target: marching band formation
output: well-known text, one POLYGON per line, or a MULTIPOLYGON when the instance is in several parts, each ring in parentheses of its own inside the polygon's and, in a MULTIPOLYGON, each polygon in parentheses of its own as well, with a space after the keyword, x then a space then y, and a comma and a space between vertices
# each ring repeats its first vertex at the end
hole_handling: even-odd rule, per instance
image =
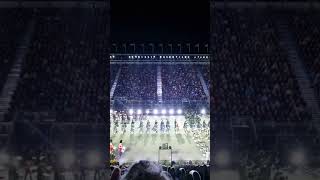
MULTIPOLYGON (((183 115, 177 116, 162 116, 142 115, 134 114, 130 115, 124 111, 114 111, 110 113, 111 125, 111 135, 122 135, 126 133, 135 134, 185 134, 191 137, 196 145, 200 150, 202 154, 207 156, 208 152, 210 152, 209 148, 210 134, 210 118, 202 118, 203 115, 196 114, 191 112, 183 115)), ((126 149, 123 145, 123 140, 120 140, 119 145, 114 145, 111 139, 110 144, 110 153, 114 159, 119 160, 123 155, 126 149)))
POLYGON ((192 122, 185 120, 180 120, 173 116, 174 120, 170 119, 166 116, 160 117, 160 119, 155 119, 151 122, 148 115, 128 115, 127 113, 119 111, 121 112, 115 112, 111 114, 111 127, 113 134, 123 133, 130 132, 131 134, 138 133, 142 134, 145 133, 159 133, 166 134, 170 133, 171 129, 175 131, 175 133, 180 133, 181 128, 185 131, 194 130, 209 130, 209 122, 204 121, 206 120, 192 122))

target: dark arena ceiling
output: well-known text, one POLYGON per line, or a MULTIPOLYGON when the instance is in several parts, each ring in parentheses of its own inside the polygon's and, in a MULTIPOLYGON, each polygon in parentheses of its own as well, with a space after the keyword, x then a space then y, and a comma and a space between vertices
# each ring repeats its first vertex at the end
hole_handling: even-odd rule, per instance
POLYGON ((209 26, 210 6, 208 0, 192 1, 191 2, 179 0, 171 1, 167 0, 161 1, 137 1, 115 0, 111 2, 111 35, 112 41, 123 42, 121 41, 128 42, 132 41, 137 42, 189 42, 204 42, 208 40, 209 36, 209 26))

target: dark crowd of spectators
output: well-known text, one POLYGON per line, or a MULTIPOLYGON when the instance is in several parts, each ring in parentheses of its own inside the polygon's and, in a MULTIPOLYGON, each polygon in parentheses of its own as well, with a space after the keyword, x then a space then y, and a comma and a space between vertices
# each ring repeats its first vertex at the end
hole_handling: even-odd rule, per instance
POLYGON ((11 9, 1 8, 0 17, 0 73, 0 89, 2 89, 5 82, 6 82, 7 76, 14 62, 18 44, 25 32, 20 29, 25 29, 27 25, 27 21, 29 16, 30 16, 30 13, 24 11, 20 13, 21 9, 11 9), (13 24, 12 19, 16 20, 13 24))
MULTIPOLYGON (((209 66, 204 65, 199 67, 191 65, 161 65, 162 96, 165 101, 199 100, 205 100, 206 96, 197 71, 198 68, 204 78, 205 83, 209 83, 209 66)), ((121 70, 120 74, 114 94, 114 98, 120 97, 124 97, 130 100, 144 101, 149 100, 155 101, 158 100, 157 95, 157 65, 150 65, 142 64, 144 65, 111 65, 111 81, 113 85, 113 83, 120 66, 121 70)))
POLYGON ((197 74, 197 71, 195 66, 182 65, 170 65, 166 66, 162 66, 162 76, 163 96, 164 100, 180 100, 184 99, 191 100, 202 100, 206 99, 206 97, 200 80, 197 74))
POLYGON ((299 10, 301 11, 296 11, 292 17, 290 17, 291 26, 292 28, 298 44, 300 52, 299 52, 309 73, 310 78, 312 85, 316 91, 318 100, 320 99, 320 55, 319 53, 320 49, 320 45, 319 43, 320 39, 319 35, 320 31, 319 14, 313 10, 299 10))
POLYGON ((311 115, 301 95, 295 76, 292 71, 285 52, 279 45, 279 36, 276 29, 275 20, 270 18, 267 14, 262 11, 248 11, 244 9, 234 9, 230 10, 216 10, 214 14, 215 18, 213 22, 214 29, 213 34, 213 61, 211 65, 211 74, 213 86, 211 96, 211 107, 213 113, 220 113, 230 117, 249 116, 253 118, 256 123, 267 123, 271 124, 282 123, 297 123, 302 126, 306 123, 310 122, 311 115))
POLYGON ((69 152, 59 153, 55 151, 49 151, 42 147, 31 150, 23 151, 23 149, 19 155, 9 157, 4 161, 0 161, 0 178, 6 179, 6 178, 15 180, 22 179, 34 179, 39 180, 54 179, 58 180, 69 179, 82 180, 80 179, 101 180, 156 180, 210 180, 210 165, 193 165, 191 161, 190 163, 181 165, 177 164, 170 166, 161 165, 155 162, 143 160, 132 164, 114 165, 107 169, 104 164, 91 166, 89 162, 83 158, 78 158, 86 154, 81 152, 78 153, 72 152, 73 154, 69 152))
MULTIPOLYGON (((215 117, 215 121, 230 123, 234 119, 240 119, 244 117, 251 119, 254 124, 249 124, 251 130, 257 134, 257 139, 251 141, 254 133, 242 139, 236 135, 242 141, 236 140, 241 152, 246 152, 246 155, 241 155, 240 176, 244 179, 287 179, 286 175, 280 172, 290 163, 286 162, 288 154, 278 154, 283 150, 292 150, 297 147, 316 150, 319 145, 319 139, 312 120, 312 114, 301 94, 299 86, 288 59, 288 52, 280 46, 281 40, 277 25, 279 14, 263 9, 256 10, 248 9, 224 8, 226 9, 216 9, 213 13, 214 19, 211 24, 213 31, 211 41, 213 49, 211 68, 211 115, 215 117), (265 149, 270 151, 259 151, 265 149), (275 147, 279 149, 270 149, 275 147)), ((295 32, 298 43, 302 50, 302 57, 303 63, 307 64, 307 72, 310 72, 312 82, 314 87, 318 87, 319 63, 318 59, 319 40, 318 35, 317 16, 311 11, 304 16, 298 15, 292 17, 284 16, 288 20, 293 19, 294 28, 288 29, 295 32)), ((310 151, 312 155, 315 155, 316 151, 310 151)))
POLYGON ((17 151, 16 153, 6 154, 4 159, 4 155, 1 151, 0 172, 0 179, 10 179, 14 180, 23 179, 30 179, 41 180, 54 179, 58 180, 69 179, 73 179, 78 180, 82 179, 99 180, 107 180, 110 176, 110 172, 106 170, 104 157, 100 156, 97 156, 97 159, 93 159, 92 154, 90 157, 90 151, 84 150, 54 150, 44 146, 35 147, 31 148, 26 145, 17 151))
MULTIPOLYGON (((124 65, 122 66, 121 67, 121 71, 117 86, 115 90, 115 96, 121 97, 125 97, 130 100, 141 100, 139 101, 148 100, 157 100, 157 69, 155 65, 124 65)), ((112 70, 113 66, 111 66, 112 70)))
POLYGON ((46 9, 40 9, 35 12, 35 24, 33 36, 30 47, 23 64, 21 78, 18 87, 15 92, 11 107, 10 113, 33 113, 42 112, 52 114, 57 121, 79 121, 83 120, 92 121, 103 121, 103 116, 107 89, 106 88, 108 73, 108 67, 106 59, 107 53, 108 30, 106 23, 108 23, 107 13, 105 9, 95 9, 83 8, 68 10, 50 8, 46 9))
POLYGON ((111 180, 146 180, 150 179, 159 180, 206 180, 210 179, 210 167, 207 165, 192 165, 192 163, 187 165, 178 165, 168 166, 160 165, 156 163, 148 161, 140 161, 129 166, 124 165, 118 166, 112 166, 111 180))
POLYGON ((272 179, 273 180, 277 180, 280 178, 285 178, 285 176, 281 171, 283 167, 281 166, 281 162, 279 157, 279 153, 275 152, 255 151, 242 152, 241 157, 239 169, 239 174, 241 179, 257 179, 268 180, 272 179))

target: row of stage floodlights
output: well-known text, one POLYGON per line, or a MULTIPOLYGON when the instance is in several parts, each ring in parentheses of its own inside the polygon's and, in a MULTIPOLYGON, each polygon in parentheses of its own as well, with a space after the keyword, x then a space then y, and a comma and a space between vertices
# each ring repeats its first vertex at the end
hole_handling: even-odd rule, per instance
MULTIPOLYGON (((146 109, 144 114, 151 115, 151 114, 156 115, 168 115, 166 114, 173 115, 181 115, 183 113, 182 109, 175 109, 177 110, 172 109, 166 110, 168 109, 163 109, 159 110, 157 109, 149 110, 151 109, 146 109)), ((143 110, 139 109, 135 110, 133 109, 129 109, 128 111, 129 115, 135 115, 133 114, 141 115, 143 114, 143 110)), ((206 108, 205 110, 204 108, 200 110, 200 113, 204 115, 205 113, 206 115, 206 108)), ((112 114, 116 112, 117 111, 115 111, 111 109, 110 110, 110 114, 112 114)))

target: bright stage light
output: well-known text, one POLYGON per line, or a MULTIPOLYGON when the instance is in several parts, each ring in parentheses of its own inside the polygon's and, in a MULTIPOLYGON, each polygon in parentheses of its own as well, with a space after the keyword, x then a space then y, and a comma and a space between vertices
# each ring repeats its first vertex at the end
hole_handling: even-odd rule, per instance
POLYGON ((110 111, 111 115, 113 112, 113 110, 111 108, 110 111))
POLYGON ((206 110, 204 109, 202 109, 201 112, 201 114, 206 114, 206 110))
POLYGON ((146 111, 146 114, 149 114, 150 112, 148 108, 146 111))
POLYGON ((161 113, 164 115, 166 114, 166 109, 162 109, 161 113))
POLYGON ((129 112, 130 115, 132 115, 134 111, 132 110, 134 109, 130 109, 129 112))
POLYGON ((158 114, 158 110, 156 109, 154 109, 153 112, 153 114, 158 114))
POLYGON ((178 113, 179 115, 182 114, 182 110, 180 109, 178 109, 177 111, 177 115, 178 113))
POLYGON ((174 110, 172 109, 170 109, 169 112, 170 115, 174 114, 174 110))
POLYGON ((138 109, 137 111, 137 115, 138 113, 139 115, 142 114, 142 110, 140 109, 138 109))

